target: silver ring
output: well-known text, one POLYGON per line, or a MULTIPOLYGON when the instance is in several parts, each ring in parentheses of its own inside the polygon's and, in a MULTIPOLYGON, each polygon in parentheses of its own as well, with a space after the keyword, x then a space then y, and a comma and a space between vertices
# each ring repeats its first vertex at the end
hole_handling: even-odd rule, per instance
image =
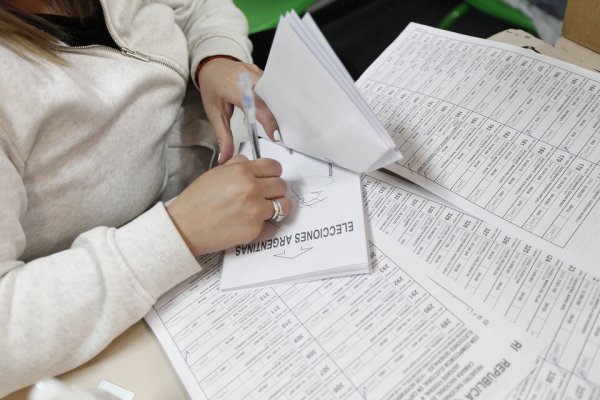
POLYGON ((272 217, 269 219, 277 222, 281 222, 285 217, 281 204, 278 200, 272 200, 272 202, 274 210, 272 217))

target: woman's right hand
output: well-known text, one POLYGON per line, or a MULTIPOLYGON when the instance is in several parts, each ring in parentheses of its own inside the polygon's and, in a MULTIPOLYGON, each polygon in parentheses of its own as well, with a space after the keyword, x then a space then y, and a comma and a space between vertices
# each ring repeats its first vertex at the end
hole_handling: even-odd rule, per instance
POLYGON ((285 197, 287 184, 281 177, 281 165, 276 160, 265 158, 249 161, 243 154, 234 157, 226 163, 203 174, 191 184, 168 206, 167 211, 187 245, 195 256, 218 251, 240 244, 250 242, 258 237, 262 231, 266 220, 270 219, 274 212, 272 200, 277 199, 281 204, 284 216, 291 212, 291 201, 285 197))

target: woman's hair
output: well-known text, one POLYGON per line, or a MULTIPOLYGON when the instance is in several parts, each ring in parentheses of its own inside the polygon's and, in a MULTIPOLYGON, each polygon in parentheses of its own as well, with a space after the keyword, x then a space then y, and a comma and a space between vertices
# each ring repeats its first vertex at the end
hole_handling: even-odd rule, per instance
MULTIPOLYGON (((19 10, 12 6, 10 0, 0 0, 0 40, 18 54, 27 59, 33 61, 38 58, 61 64, 65 63, 56 48, 57 40, 68 35, 55 25, 37 15, 19 10)), ((93 12, 95 4, 94 0, 45 0, 48 5, 59 14, 77 17, 89 16, 93 12)))

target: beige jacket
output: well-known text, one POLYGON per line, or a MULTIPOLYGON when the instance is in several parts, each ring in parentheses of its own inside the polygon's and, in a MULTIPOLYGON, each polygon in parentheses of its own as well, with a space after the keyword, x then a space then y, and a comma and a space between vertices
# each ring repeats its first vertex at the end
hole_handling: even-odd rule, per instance
POLYGON ((0 41, 0 397, 44 377, 57 375, 89 360, 129 326, 144 316, 160 295, 201 268, 187 248, 159 200, 169 181, 166 146, 170 132, 175 146, 195 144, 189 133, 203 127, 196 117, 201 107, 181 108, 190 73, 202 58, 216 54, 227 54, 244 61, 251 61, 246 19, 228 0, 101 0, 110 34, 123 51, 102 47, 62 48, 68 67, 44 62, 31 63, 13 53, 0 41))

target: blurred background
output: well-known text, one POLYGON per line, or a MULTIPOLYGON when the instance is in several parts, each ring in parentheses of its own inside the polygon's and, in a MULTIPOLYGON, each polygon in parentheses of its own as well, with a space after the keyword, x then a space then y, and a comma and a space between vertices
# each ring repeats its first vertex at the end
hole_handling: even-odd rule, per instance
POLYGON ((409 22, 415 22, 473 36, 485 38, 505 29, 516 28, 525 30, 552 44, 560 35, 566 0, 233 0, 245 12, 249 20, 254 50, 253 56, 257 65, 264 67, 272 39, 278 15, 288 9, 295 8, 301 16, 303 12, 309 11, 352 76, 356 79, 389 44, 396 38, 409 22))

